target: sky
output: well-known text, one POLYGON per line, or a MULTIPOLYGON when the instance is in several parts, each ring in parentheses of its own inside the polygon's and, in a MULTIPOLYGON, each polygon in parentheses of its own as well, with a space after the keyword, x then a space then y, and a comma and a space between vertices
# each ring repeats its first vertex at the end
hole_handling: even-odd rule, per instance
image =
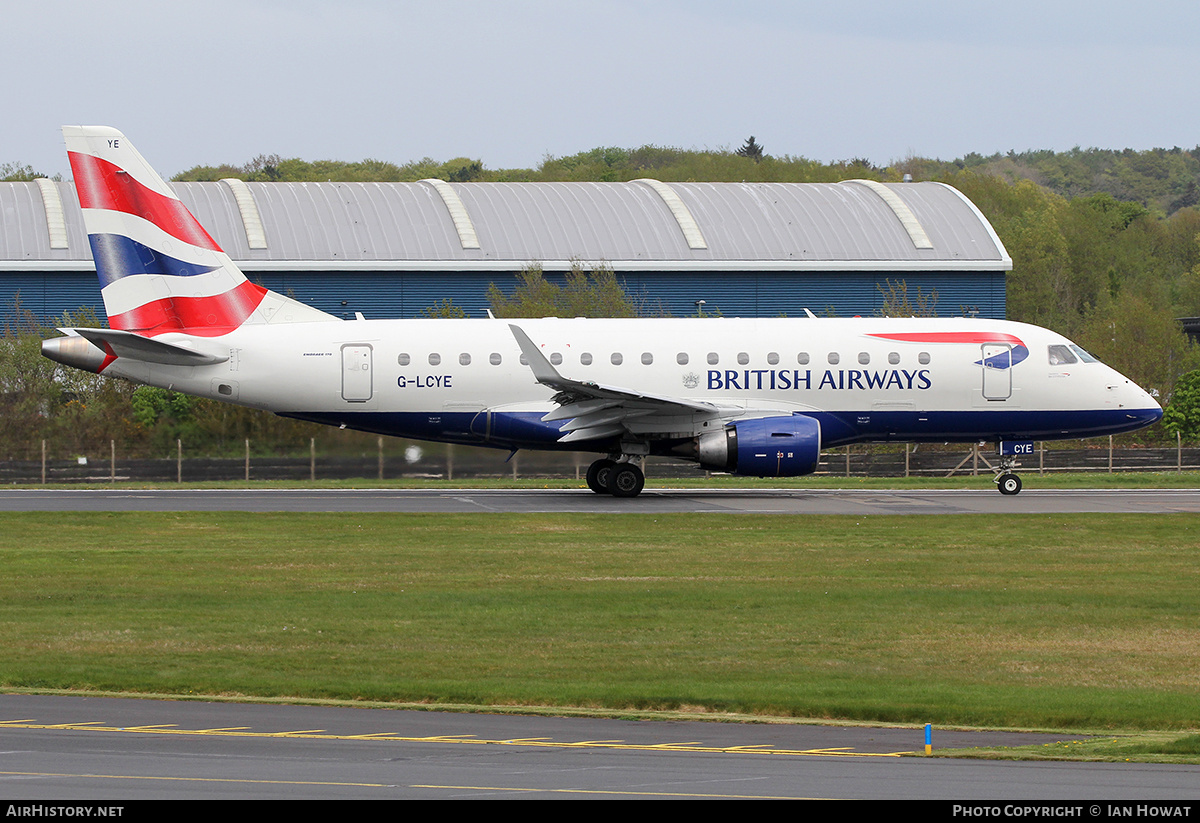
POLYGON ((570 155, 600 146, 733 149, 753 134, 768 154, 822 161, 865 158, 881 166, 911 156, 941 158, 1029 149, 1196 147, 1200 142, 1200 3, 1193 1, 1032 0, 980 3, 969 0, 845 0, 841 2, 697 0, 336 0, 111 0, 0 2, 0 87, 4 108, 0 163, 26 163, 42 174, 70 176, 59 129, 62 124, 102 124, 119 128, 166 178, 196 165, 242 164, 260 154, 352 161, 372 158, 401 164, 425 157, 478 159, 488 168, 533 168, 549 156, 570 155))

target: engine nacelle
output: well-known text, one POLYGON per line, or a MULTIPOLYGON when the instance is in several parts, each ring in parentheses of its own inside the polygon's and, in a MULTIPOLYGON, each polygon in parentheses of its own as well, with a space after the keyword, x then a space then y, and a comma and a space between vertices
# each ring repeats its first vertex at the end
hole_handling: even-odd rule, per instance
POLYGON ((721 431, 704 434, 697 441, 697 451, 700 465, 708 469, 758 477, 779 477, 809 474, 816 470, 821 450, 820 423, 813 418, 800 415, 745 420, 729 424, 721 431))

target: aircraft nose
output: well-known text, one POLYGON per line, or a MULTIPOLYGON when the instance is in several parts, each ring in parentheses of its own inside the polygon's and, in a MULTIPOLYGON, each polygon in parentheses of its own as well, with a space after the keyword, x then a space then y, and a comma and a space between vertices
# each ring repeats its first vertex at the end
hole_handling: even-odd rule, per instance
POLYGON ((1128 385, 1130 390, 1128 401, 1124 404, 1129 416, 1143 421, 1143 425, 1148 426, 1159 421, 1163 415, 1163 409, 1154 396, 1129 380, 1128 385))

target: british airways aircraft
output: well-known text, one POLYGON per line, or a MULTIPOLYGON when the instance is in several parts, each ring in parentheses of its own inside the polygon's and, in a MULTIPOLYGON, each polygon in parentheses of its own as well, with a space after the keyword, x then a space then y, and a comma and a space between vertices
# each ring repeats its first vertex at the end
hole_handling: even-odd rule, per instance
POLYGON ((643 462, 649 454, 682 458, 709 470, 761 477, 798 476, 815 472, 822 448, 862 442, 995 442, 1001 458, 996 483, 1004 495, 1021 491, 1015 460, 1038 440, 1090 437, 1136 430, 1160 420, 1162 410, 1149 394, 1059 334, 1027 324, 962 318, 712 319, 342 320, 250 282, 121 132, 105 127, 62 128, 111 328, 75 328, 43 343, 45 357, 87 371, 275 412, 279 415, 382 434, 506 449, 554 449, 598 453, 587 474, 588 486, 597 493, 633 498, 644 488, 643 462))

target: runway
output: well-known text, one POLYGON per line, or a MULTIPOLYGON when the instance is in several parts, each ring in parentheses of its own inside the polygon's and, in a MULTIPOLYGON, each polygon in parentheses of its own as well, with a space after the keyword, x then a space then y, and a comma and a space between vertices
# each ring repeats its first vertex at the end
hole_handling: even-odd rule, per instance
POLYGON ((450 513, 491 512, 524 513, 701 513, 891 515, 932 514, 1028 514, 1108 512, 1147 513, 1200 512, 1200 489, 1136 490, 1027 490, 1011 498, 990 490, 861 490, 745 489, 723 490, 685 489, 650 489, 633 499, 618 499, 584 490, 371 489, 355 490, 283 489, 84 490, 51 488, 0 491, 0 511, 236 511, 450 513))
MULTIPOLYGON (((924 757, 922 729, 505 716, 341 707, 269 705, 0 694, 0 794, 9 799, 119 801, 154 799, 888 799, 1077 801, 1082 798, 1200 800, 1200 767, 1138 764, 1026 763, 924 757)), ((975 745, 1034 745, 1064 739, 1051 734, 933 731, 936 750, 975 745)))

